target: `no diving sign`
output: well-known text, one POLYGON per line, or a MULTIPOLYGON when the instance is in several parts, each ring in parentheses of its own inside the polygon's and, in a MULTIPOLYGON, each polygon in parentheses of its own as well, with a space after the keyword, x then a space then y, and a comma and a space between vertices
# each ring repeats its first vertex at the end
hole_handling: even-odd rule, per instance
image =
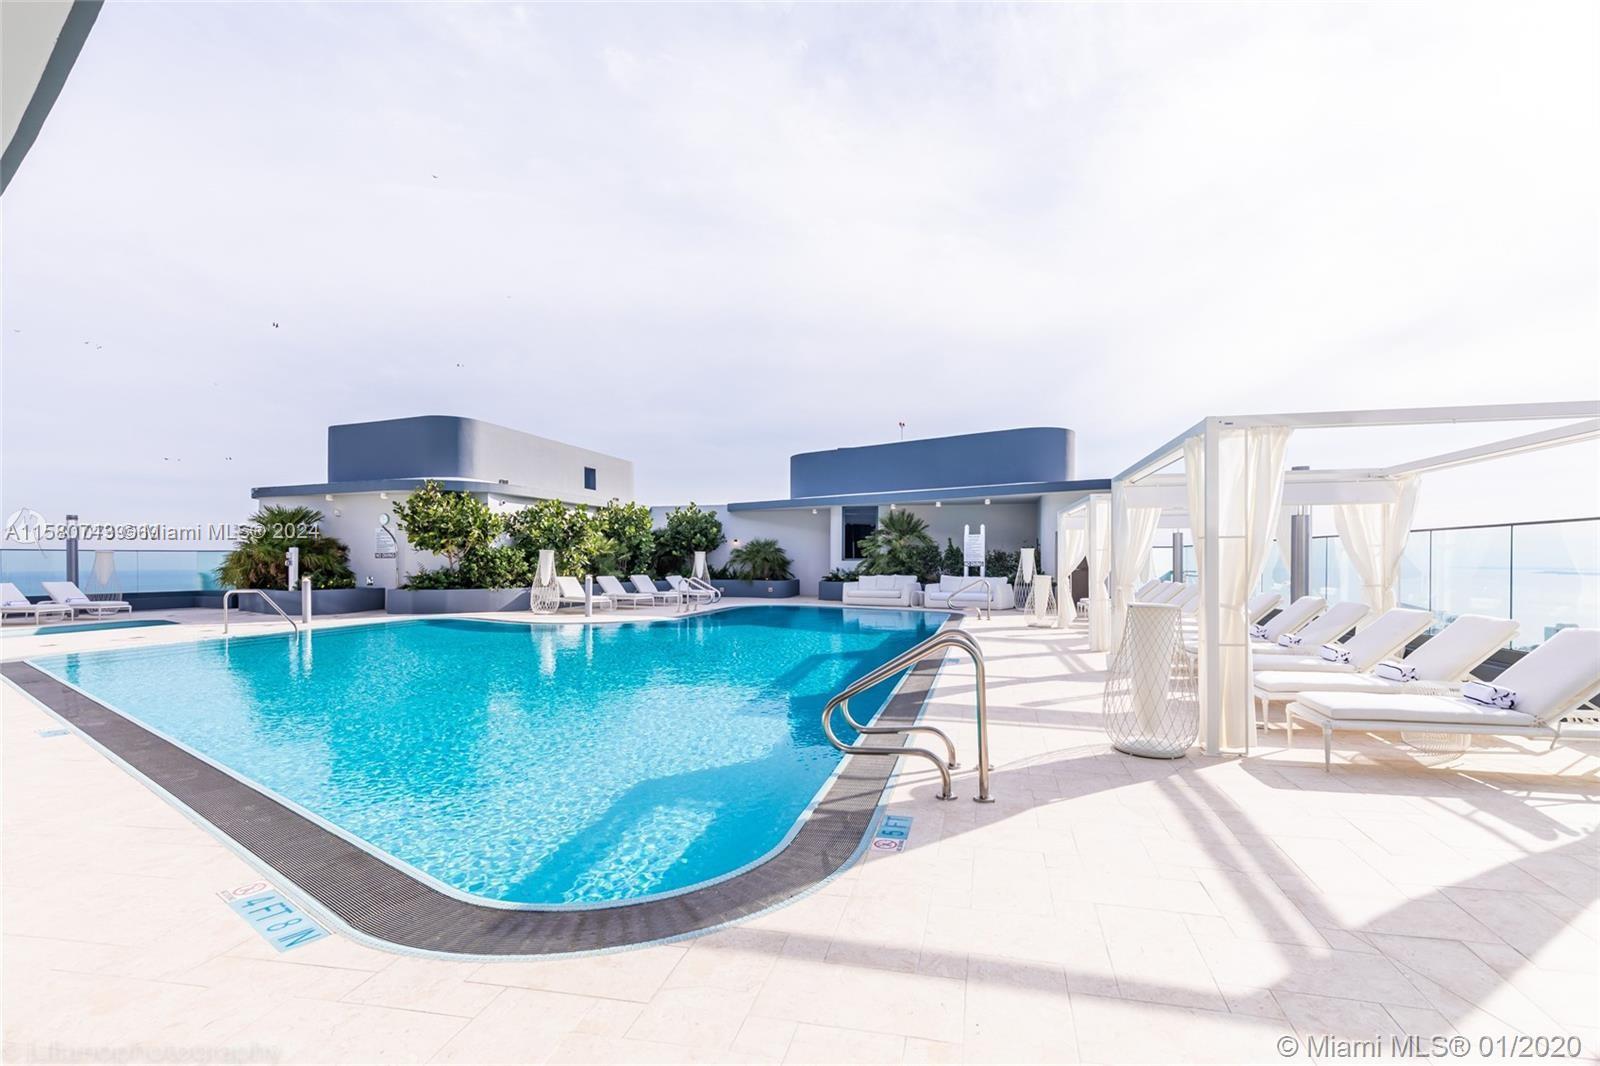
POLYGON ((911 816, 886 815, 881 823, 871 843, 871 847, 874 851, 891 852, 901 852, 909 835, 913 820, 911 816))

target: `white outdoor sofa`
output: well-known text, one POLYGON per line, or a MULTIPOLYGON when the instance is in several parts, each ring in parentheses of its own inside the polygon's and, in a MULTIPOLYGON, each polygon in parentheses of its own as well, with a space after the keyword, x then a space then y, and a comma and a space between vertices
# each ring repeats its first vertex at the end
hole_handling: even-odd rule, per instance
POLYGON ((1359 672, 1288 670, 1275 669, 1275 663, 1252 674, 1253 699, 1258 711, 1258 722, 1269 719, 1272 704, 1285 704, 1310 691, 1371 692, 1397 694, 1455 695, 1463 679, 1515 636, 1519 624, 1513 620, 1477 615, 1460 615, 1402 660, 1387 662, 1414 675, 1412 680, 1389 679, 1372 672, 1377 662, 1359 672))
POLYGON ((50 603, 33 604, 13 583, 0 583, 0 620, 18 617, 38 623, 47 618, 64 619, 70 620, 74 614, 72 606, 50 603))
POLYGON ((1413 732, 1549 738, 1552 749, 1561 736, 1560 720, 1600 688, 1600 629, 1564 628, 1495 678, 1493 685, 1515 694, 1509 707, 1483 705, 1461 696, 1421 695, 1384 692, 1315 691, 1302 693, 1287 707, 1291 727, 1296 717, 1321 728, 1324 742, 1325 769, 1331 769, 1331 742, 1334 731, 1385 733, 1413 732))
POLYGON ((917 594, 921 592, 915 575, 861 575, 857 580, 843 584, 842 601, 847 604, 862 606, 893 606, 908 607, 916 605, 917 594))
POLYGON ((42 587, 54 603, 71 608, 74 616, 81 614, 96 617, 132 611, 132 604, 119 600, 93 600, 83 592, 75 583, 67 581, 42 582, 42 587))
POLYGON ((924 585, 924 605, 929 607, 966 608, 988 607, 995 610, 1014 610, 1016 605, 1013 587, 1007 578, 945 575, 938 582, 924 585), (988 584, 989 595, 985 591, 977 582, 988 584))

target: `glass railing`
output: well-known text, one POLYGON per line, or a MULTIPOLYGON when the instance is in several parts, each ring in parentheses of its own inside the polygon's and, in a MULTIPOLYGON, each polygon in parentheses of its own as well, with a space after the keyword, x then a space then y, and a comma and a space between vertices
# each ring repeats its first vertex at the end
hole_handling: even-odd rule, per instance
MULTIPOLYGON (((1510 647, 1523 650, 1538 646, 1563 627, 1600 628, 1600 518, 1412 530, 1401 563, 1399 598, 1402 605, 1431 611, 1440 627, 1461 613, 1513 618, 1520 628, 1510 647)), ((1313 537, 1310 565, 1310 590, 1330 601, 1360 599, 1361 582, 1336 536, 1313 537)), ((1262 587, 1288 595, 1288 571, 1274 549, 1273 564, 1263 574, 1262 587)))
MULTIPOLYGON (((215 572, 228 553, 224 551, 144 550, 103 550, 81 549, 79 553, 79 585, 88 595, 191 591, 222 588, 215 572)), ((67 558, 65 549, 0 548, 0 580, 16 585, 24 595, 43 596, 42 582, 65 579, 67 558)))
MULTIPOLYGON (((1521 627, 1510 646, 1522 651, 1539 645, 1560 629, 1569 627, 1600 628, 1600 518, 1411 530, 1401 564, 1398 596, 1402 605, 1429 610, 1436 616, 1436 629, 1459 615, 1469 613, 1516 619, 1521 627)), ((1331 602, 1361 599, 1361 581, 1337 536, 1319 536, 1312 539, 1309 590, 1331 602)), ((1276 591, 1287 600, 1290 590, 1288 565, 1274 541, 1260 583, 1261 591, 1276 591)), ((1166 578, 1172 571, 1172 548, 1165 544, 1152 548, 1151 573, 1166 578)), ((1184 547, 1184 580, 1196 580, 1192 543, 1184 547)))

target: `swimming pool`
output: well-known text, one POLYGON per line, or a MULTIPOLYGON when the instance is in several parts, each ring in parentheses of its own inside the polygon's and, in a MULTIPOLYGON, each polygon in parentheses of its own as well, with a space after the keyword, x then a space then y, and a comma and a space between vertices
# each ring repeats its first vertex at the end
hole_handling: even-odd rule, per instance
MULTIPOLYGON (((781 849, 843 758, 820 732, 820 707, 843 684, 933 634, 949 615, 932 612, 752 605, 680 619, 606 625, 541 625, 444 619, 347 626, 299 636, 288 634, 34 659, 33 665, 293 806, 328 828, 453 894, 513 907, 613 906, 686 890, 743 870, 781 849)), ((851 702, 857 718, 879 711, 893 686, 890 680, 851 702)))

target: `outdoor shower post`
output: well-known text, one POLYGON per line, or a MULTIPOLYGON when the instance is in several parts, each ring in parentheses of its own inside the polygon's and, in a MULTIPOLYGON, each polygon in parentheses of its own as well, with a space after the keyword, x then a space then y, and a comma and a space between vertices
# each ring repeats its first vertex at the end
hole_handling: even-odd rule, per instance
POLYGON ((75 585, 79 584, 79 560, 78 515, 74 514, 66 514, 67 536, 66 541, 65 580, 75 585))
MULTIPOLYGON (((1296 507, 1290 518, 1290 539, 1288 564, 1290 575, 1290 603, 1308 594, 1311 540, 1311 516, 1309 507, 1296 507)), ((1308 470, 1308 466, 1295 466, 1292 470, 1308 470)))

